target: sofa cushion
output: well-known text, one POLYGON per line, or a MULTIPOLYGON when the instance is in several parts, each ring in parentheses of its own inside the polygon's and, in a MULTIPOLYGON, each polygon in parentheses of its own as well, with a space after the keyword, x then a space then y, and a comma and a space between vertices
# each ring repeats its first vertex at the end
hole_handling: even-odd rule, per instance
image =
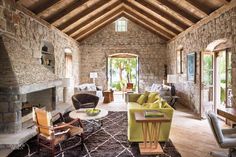
POLYGON ((152 103, 156 100, 155 96, 158 94, 154 92, 150 92, 152 93, 149 93, 147 101, 147 103, 152 103))
POLYGON ((147 99, 147 95, 146 97, 143 93, 142 96, 141 94, 137 101, 137 103, 141 105, 146 102, 147 99))
POLYGON ((162 107, 162 106, 161 102, 157 100, 158 101, 153 102, 155 103, 150 103, 150 104, 149 108, 152 109, 158 109, 162 107))

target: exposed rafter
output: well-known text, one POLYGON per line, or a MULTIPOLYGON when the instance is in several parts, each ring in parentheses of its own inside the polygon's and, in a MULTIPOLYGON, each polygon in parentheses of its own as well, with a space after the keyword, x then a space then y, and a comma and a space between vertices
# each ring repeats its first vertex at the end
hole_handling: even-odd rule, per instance
POLYGON ((199 18, 198 18, 192 15, 188 12, 172 3, 171 1, 165 0, 155 0, 157 1, 170 9, 177 13, 183 17, 187 19, 193 23, 195 23, 199 21, 201 19, 199 18))
POLYGON ((77 31, 83 27, 87 25, 93 21, 97 19, 110 11, 111 11, 111 7, 112 8, 118 7, 117 6, 122 4, 122 2, 120 1, 116 1, 118 2, 113 3, 110 7, 106 8, 103 10, 99 12, 94 16, 93 16, 82 22, 78 25, 72 29, 68 31, 64 32, 69 35, 70 35, 77 31))
POLYGON ((164 40, 167 40, 165 41, 169 40, 169 39, 159 33, 154 29, 144 23, 138 19, 137 19, 134 17, 133 17, 130 15, 126 13, 124 13, 124 17, 133 22, 133 23, 137 23, 136 24, 141 26, 142 27, 146 29, 154 34, 158 35, 158 36, 164 40))
POLYGON ((46 7, 45 5, 40 8, 42 9, 38 9, 35 11, 35 15, 36 14, 39 16, 43 15, 45 13, 56 5, 62 2, 64 0, 57 0, 53 1, 49 1, 52 3, 47 3, 46 7))
POLYGON ((67 7, 56 14, 49 17, 45 19, 47 21, 52 24, 53 24, 64 17, 65 16, 71 12, 77 9, 79 9, 77 8, 88 2, 90 0, 78 0, 80 1, 76 1, 68 6, 67 7))
POLYGON ((171 22, 180 27, 183 29, 187 29, 188 27, 188 25, 180 21, 176 18, 170 14, 164 12, 158 8, 151 4, 145 1, 141 0, 137 0, 134 2, 137 2, 143 6, 154 12, 159 15, 171 22))
POLYGON ((37 7, 33 10, 32 10, 35 14, 39 14, 44 11, 51 7, 57 3, 61 1, 59 0, 51 0, 46 3, 44 3, 37 7))
POLYGON ((109 14, 105 16, 101 19, 93 21, 94 22, 86 27, 88 28, 86 28, 75 35, 71 36, 76 39, 77 38, 89 31, 95 27, 106 21, 122 12, 123 8, 120 8, 115 10, 109 14))
POLYGON ((224 4, 228 4, 230 2, 226 0, 216 0, 224 4))
POLYGON ((124 15, 123 14, 121 11, 120 13, 119 13, 113 17, 112 17, 109 19, 108 19, 102 23, 100 22, 99 24, 95 24, 88 28, 89 29, 91 30, 87 31, 85 32, 87 33, 82 34, 77 37, 74 38, 78 41, 80 41, 84 39, 90 35, 100 30, 107 25, 108 25, 115 21, 124 15))
POLYGON ((138 12, 138 13, 142 14, 148 18, 154 21, 158 24, 164 27, 168 30, 174 33, 175 34, 179 34, 181 30, 178 30, 178 29, 171 26, 167 24, 151 14, 150 14, 147 12, 143 10, 131 3, 126 1, 125 3, 124 1, 124 4, 132 8, 138 12))
POLYGON ((63 30, 72 24, 76 22, 83 17, 86 16, 100 7, 101 7, 107 4, 107 1, 99 1, 99 2, 93 5, 82 12, 76 15, 64 23, 59 26, 58 28, 61 30, 63 30))
POLYGON ((136 18, 137 19, 141 20, 142 21, 146 24, 153 28, 160 34, 163 36, 164 36, 168 39, 174 38, 172 37, 174 36, 170 34, 159 27, 150 22, 143 17, 130 10, 126 8, 123 10, 130 15, 136 18))
POLYGON ((208 15, 213 11, 205 6, 203 6, 205 5, 200 3, 196 0, 185 0, 194 7, 200 12, 201 12, 207 16, 208 15))

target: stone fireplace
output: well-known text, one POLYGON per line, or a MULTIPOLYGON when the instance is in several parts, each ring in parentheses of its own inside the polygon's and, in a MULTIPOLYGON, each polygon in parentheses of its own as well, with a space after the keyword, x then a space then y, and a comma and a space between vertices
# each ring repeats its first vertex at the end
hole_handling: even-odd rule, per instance
POLYGON ((28 93, 24 95, 24 99, 22 103, 21 113, 23 118, 29 115, 32 111, 32 107, 34 107, 43 108, 49 111, 53 111, 51 110, 55 109, 56 101, 56 88, 54 87, 55 88, 50 88, 42 90, 29 93, 28 93))
POLYGON ((57 80, 50 83, 45 86, 45 89, 39 90, 38 89, 44 85, 42 84, 34 85, 32 85, 36 87, 32 87, 29 89, 35 89, 32 91, 27 91, 21 90, 22 88, 5 89, 1 88, 0 89, 0 113, 1 117, 0 122, 0 133, 15 133, 21 130, 22 128, 22 123, 27 121, 32 118, 32 114, 31 113, 34 106, 42 108, 43 106, 46 110, 50 111, 54 110, 57 102, 56 89, 61 85, 61 81, 57 80))
MULTIPOLYGON (((58 100, 57 95, 57 90, 61 87, 62 83, 61 79, 56 75, 48 68, 43 65, 39 62, 40 58, 33 57, 27 53, 28 50, 21 47, 18 42, 10 37, 6 36, 0 36, 0 101, 0 133, 16 133, 22 130, 22 123, 25 120, 22 116, 22 109, 26 106, 30 104, 34 106, 45 106, 46 110, 53 111, 58 100), (14 51, 18 48, 17 55, 14 51)), ((32 118, 32 115, 30 115, 29 118, 32 118)), ((29 112, 30 113, 30 108, 28 108, 29 112)))

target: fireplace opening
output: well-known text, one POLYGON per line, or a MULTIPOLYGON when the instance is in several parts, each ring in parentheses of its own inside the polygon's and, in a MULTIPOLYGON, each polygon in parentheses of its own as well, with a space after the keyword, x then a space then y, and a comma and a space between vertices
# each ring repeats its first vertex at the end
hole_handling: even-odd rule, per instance
POLYGON ((24 100, 24 102, 22 102, 22 110, 21 108, 22 118, 26 120, 27 120, 32 117, 31 112, 32 114, 32 107, 37 107, 46 109, 48 111, 52 111, 54 109, 55 105, 55 88, 50 88, 48 89, 47 89, 30 93, 26 94, 24 100))

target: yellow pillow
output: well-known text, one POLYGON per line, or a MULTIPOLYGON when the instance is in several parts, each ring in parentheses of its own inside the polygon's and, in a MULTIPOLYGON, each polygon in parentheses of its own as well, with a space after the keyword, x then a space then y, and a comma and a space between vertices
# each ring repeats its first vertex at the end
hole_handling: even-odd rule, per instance
POLYGON ((147 103, 153 103, 156 99, 155 98, 157 94, 158 93, 152 92, 150 94, 149 92, 147 103))
POLYGON ((155 97, 156 100, 159 100, 161 98, 159 94, 158 93, 155 97))
POLYGON ((147 91, 146 91, 145 90, 144 95, 148 97, 148 95, 151 93, 147 91))
POLYGON ((149 108, 152 109, 156 109, 161 108, 161 103, 158 101, 155 102, 150 104, 149 108))
POLYGON ((147 96, 146 96, 143 94, 141 95, 140 96, 136 102, 141 105, 146 102, 147 96))

